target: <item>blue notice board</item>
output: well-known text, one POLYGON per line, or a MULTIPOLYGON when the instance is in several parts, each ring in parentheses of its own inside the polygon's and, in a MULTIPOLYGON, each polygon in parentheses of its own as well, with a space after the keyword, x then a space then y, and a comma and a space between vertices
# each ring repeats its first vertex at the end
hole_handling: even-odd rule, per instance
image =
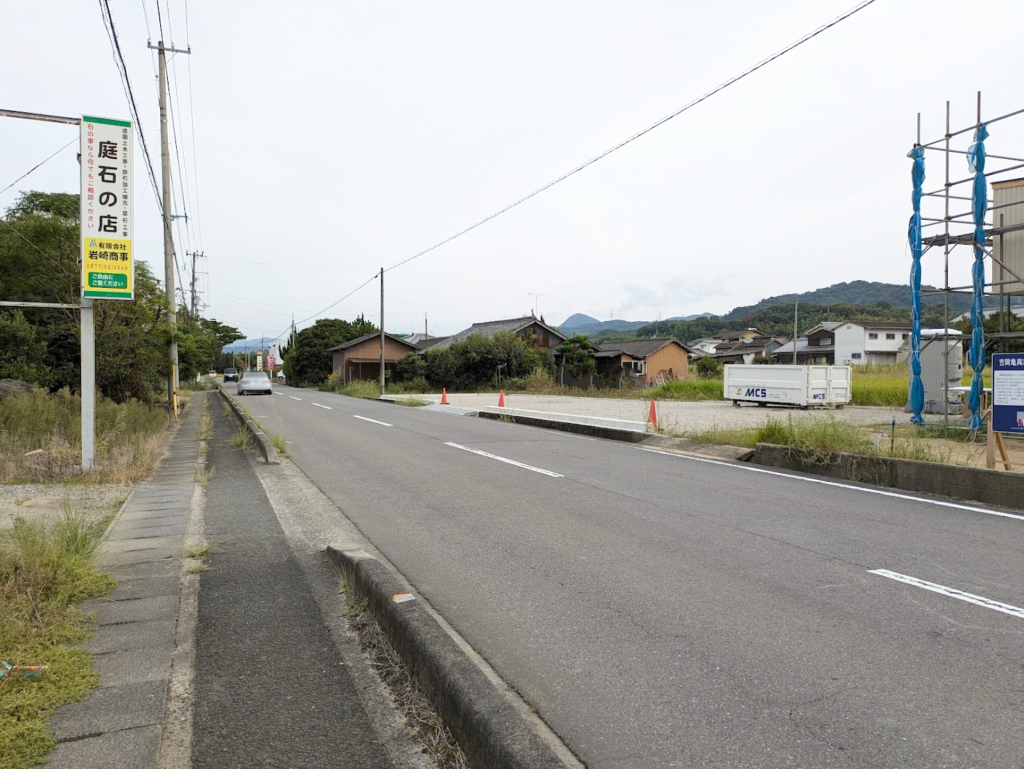
POLYGON ((992 380, 993 428, 994 432, 1024 434, 1024 353, 996 353, 992 356, 992 380))

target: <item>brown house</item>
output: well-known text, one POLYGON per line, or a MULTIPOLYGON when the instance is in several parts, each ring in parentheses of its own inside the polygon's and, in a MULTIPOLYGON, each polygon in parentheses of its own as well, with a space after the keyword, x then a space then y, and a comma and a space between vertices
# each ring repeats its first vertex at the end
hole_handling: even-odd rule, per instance
MULTIPOLYGON (((345 384, 358 380, 379 380, 380 372, 380 333, 376 332, 349 341, 331 349, 333 356, 333 370, 345 384)), ((385 333, 385 348, 384 352, 385 370, 394 370, 395 363, 407 354, 419 352, 417 347, 401 338, 385 333)))
POLYGON ((600 343, 596 354, 598 374, 621 385, 628 377, 635 378, 642 384, 653 384, 687 377, 688 371, 688 349, 673 338, 655 339, 600 343))
POLYGON ((442 349, 456 342, 460 342, 473 335, 480 335, 491 337, 502 332, 511 332, 539 347, 549 348, 553 350, 568 338, 532 315, 520 318, 479 323, 474 324, 470 327, 433 345, 431 349, 442 349))

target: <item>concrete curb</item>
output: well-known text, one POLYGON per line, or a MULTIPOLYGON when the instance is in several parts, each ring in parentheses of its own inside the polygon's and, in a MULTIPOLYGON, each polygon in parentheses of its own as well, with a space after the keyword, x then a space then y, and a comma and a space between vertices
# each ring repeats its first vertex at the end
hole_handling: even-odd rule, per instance
POLYGON ((281 464, 280 456, 272 443, 259 426, 252 420, 246 416, 244 411, 238 403, 227 393, 223 389, 218 387, 218 391, 222 397, 229 405, 237 418, 247 430, 253 438, 257 448, 267 464, 281 464))
POLYGON ((392 597, 407 591, 399 577, 380 561, 361 550, 343 550, 329 546, 327 552, 357 596, 366 599, 370 610, 416 681, 452 732, 472 766, 498 769, 564 767, 577 765, 562 760, 551 746, 540 737, 527 721, 501 693, 479 667, 472 662, 454 640, 416 599, 396 603, 392 597))
POLYGON ((604 419, 591 417, 575 417, 571 415, 549 414, 545 412, 533 412, 511 409, 495 409, 480 409, 477 413, 478 417, 490 419, 511 421, 515 423, 552 429, 588 436, 635 443, 642 442, 652 434, 644 431, 642 423, 623 420, 604 419), (567 420, 572 418, 589 420, 585 422, 567 420), (568 419, 556 419, 560 416, 568 419))
POLYGON ((831 453, 823 460, 820 454, 786 446, 758 443, 750 462, 759 465, 893 488, 908 491, 1014 509, 1024 509, 1024 475, 1015 473, 887 457, 842 453, 831 453))

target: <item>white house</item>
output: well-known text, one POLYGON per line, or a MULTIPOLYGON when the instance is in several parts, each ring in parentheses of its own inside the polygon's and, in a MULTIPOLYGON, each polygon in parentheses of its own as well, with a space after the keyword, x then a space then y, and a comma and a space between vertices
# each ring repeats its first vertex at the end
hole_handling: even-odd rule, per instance
POLYGON ((839 365, 855 365, 869 363, 898 363, 900 346, 909 340, 911 325, 896 322, 860 321, 839 324, 834 330, 835 363, 839 365))

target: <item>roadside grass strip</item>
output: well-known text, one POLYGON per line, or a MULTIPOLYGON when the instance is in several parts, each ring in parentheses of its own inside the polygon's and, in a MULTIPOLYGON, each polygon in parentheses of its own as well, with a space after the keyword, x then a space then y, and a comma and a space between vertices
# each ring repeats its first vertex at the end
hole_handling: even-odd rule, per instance
POLYGON ((387 423, 358 415, 352 415, 354 418, 373 423, 383 426, 387 427, 391 427, 394 425, 387 423))
POLYGON ((639 448, 640 451, 672 457, 679 459, 722 466, 740 470, 785 478, 793 481, 817 484, 912 501, 943 507, 1024 521, 1024 515, 1005 512, 979 507, 899 493, 871 487, 846 484, 814 477, 786 473, 743 464, 716 460, 649 448, 639 448))
POLYGON ((1017 607, 963 591, 885 569, 877 569, 868 571, 868 573, 880 576, 937 593, 952 598, 1004 613, 1017 618, 1024 619, 1024 608, 1017 607))
POLYGON ((563 479, 564 475, 540 468, 532 466, 510 459, 491 454, 486 452, 450 442, 446 442, 445 445, 492 459, 551 477, 563 479))
POLYGON ((49 525, 17 518, 11 530, 0 534, 0 659, 14 666, 46 666, 45 670, 32 677, 0 675, 0 765, 8 769, 20 769, 38 764, 54 747, 54 738, 46 727, 48 719, 60 705, 85 698, 98 683, 88 651, 78 646, 91 636, 94 625, 74 604, 85 599, 107 593, 116 586, 113 580, 93 567, 93 555, 110 518, 93 523, 66 509, 63 519, 49 525))

